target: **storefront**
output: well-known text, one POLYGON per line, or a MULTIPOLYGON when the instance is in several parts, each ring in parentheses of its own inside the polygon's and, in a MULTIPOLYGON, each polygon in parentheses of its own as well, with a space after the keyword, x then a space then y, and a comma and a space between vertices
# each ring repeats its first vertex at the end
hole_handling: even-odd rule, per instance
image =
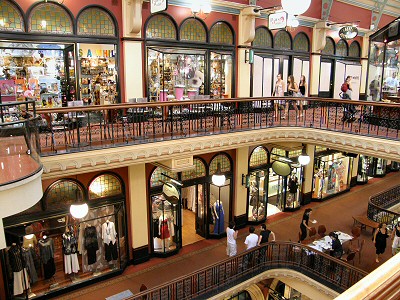
POLYGON ((352 100, 358 100, 360 92, 361 68, 360 56, 361 54, 361 49, 358 41, 352 41, 351 43, 340 38, 336 44, 332 37, 326 37, 326 43, 324 49, 322 50, 321 63, 321 68, 319 82, 319 96, 322 97, 340 99, 341 87, 347 75, 352 77, 351 85, 352 87, 352 100))
POLYGON ((363 155, 359 155, 358 171, 357 178, 357 182, 358 184, 362 184, 367 183, 370 178, 377 177, 383 177, 385 176, 387 172, 389 167, 386 160, 385 159, 368 156, 363 155))
POLYGON ((316 147, 314 162, 313 187, 312 199, 316 201, 321 201, 346 191, 350 190, 350 185, 353 161, 353 158, 347 156, 343 153, 338 151, 321 147, 316 147))
POLYGON ((0 20, 5 25, 0 28, 0 84, 2 101, 19 101, 35 99, 38 107, 53 107, 98 104, 110 104, 119 102, 118 73, 118 33, 115 19, 109 11, 99 6, 89 6, 81 10, 76 19, 66 7, 54 2, 35 2, 25 15, 12 1, 1 1, 2 11, 7 11, 8 15, 0 20), (23 20, 27 20, 26 29, 23 20))
MULTIPOLYGON (((280 30, 273 36, 271 31, 266 26, 259 26, 255 32, 255 38, 252 45, 254 52, 254 63, 252 64, 251 93, 251 97, 268 97, 273 96, 277 75, 282 73, 282 80, 286 85, 289 75, 293 75, 297 83, 299 83, 301 75, 305 76, 307 85, 309 82, 309 62, 310 52, 309 39, 306 33, 302 32, 297 33, 293 40, 290 34, 284 30, 280 30)), ((308 95, 308 90, 305 94, 308 95)))
POLYGON ((147 63, 146 76, 147 94, 149 101, 158 101, 219 98, 229 98, 234 97, 235 59, 235 38, 231 25, 224 21, 217 21, 208 29, 205 23, 199 19, 191 17, 183 20, 179 26, 170 15, 164 13, 152 15, 145 23, 146 53, 145 59, 147 63))
POLYGON ((220 238, 225 236, 225 230, 231 219, 232 183, 232 166, 231 159, 227 153, 214 155, 207 166, 206 160, 197 156, 193 160, 194 169, 177 173, 171 172, 161 167, 152 168, 149 182, 151 219, 150 224, 151 247, 153 255, 163 257, 176 254, 182 246, 188 245, 206 238, 220 238), (174 185, 178 188, 179 196, 175 201, 169 199, 164 190, 165 183, 174 185), (218 172, 218 165, 221 173, 225 176, 225 181, 219 185, 212 182, 212 176, 218 172), (182 182, 181 186, 177 182, 182 182))
POLYGON ((368 68, 368 72, 366 88, 366 94, 370 96, 366 99, 374 101, 380 101, 383 99, 388 99, 395 102, 399 102, 398 99, 400 85, 399 84, 399 54, 400 46, 399 42, 400 34, 398 23, 399 19, 397 19, 370 36, 369 61, 368 68))
POLYGON ((6 293, 9 299, 28 299, 40 298, 44 299, 81 286, 90 281, 98 281, 111 276, 120 274, 129 261, 125 204, 125 190, 122 178, 115 173, 108 172, 99 175, 89 181, 87 187, 76 179, 66 178, 55 181, 48 186, 41 201, 31 208, 14 216, 4 219, 7 248, 2 251, 2 263, 4 267, 6 293), (71 206, 85 202, 88 206, 88 213, 82 218, 74 218, 70 211, 71 206))

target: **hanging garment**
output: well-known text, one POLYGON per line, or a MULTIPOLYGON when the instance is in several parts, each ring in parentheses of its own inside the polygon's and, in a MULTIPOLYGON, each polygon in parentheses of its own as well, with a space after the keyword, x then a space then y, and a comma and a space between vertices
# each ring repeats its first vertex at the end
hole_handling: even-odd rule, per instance
POLYGON ((118 258, 118 256, 117 243, 108 242, 110 243, 108 244, 104 244, 105 248, 105 258, 107 262, 111 261, 112 260, 117 260, 118 258))
POLYGON ((63 242, 64 262, 65 272, 66 274, 77 273, 79 270, 79 264, 77 256, 77 240, 73 232, 70 231, 63 234, 62 239, 63 237, 63 242))
POLYGON ((37 282, 38 280, 38 278, 32 254, 35 250, 33 248, 25 249, 23 247, 22 252, 23 259, 26 263, 27 268, 30 279, 30 283, 32 284, 37 282))
POLYGON ((222 204, 222 202, 218 201, 214 204, 215 208, 215 210, 216 216, 219 218, 216 218, 214 226, 214 234, 220 234, 224 232, 224 212, 222 204))
POLYGON ((85 228, 84 236, 85 238, 85 249, 87 250, 88 258, 88 265, 92 265, 93 264, 97 261, 96 257, 96 253, 99 248, 98 244, 97 235, 97 231, 95 226, 92 226, 85 228))
POLYGON ((26 265, 22 255, 22 248, 16 245, 12 245, 8 251, 8 256, 11 268, 13 272, 14 283, 14 287, 13 294, 16 295, 22 294, 24 291, 30 287, 28 275, 27 271, 25 267, 26 265))
POLYGON ((64 255, 64 260, 65 274, 78 273, 79 269, 80 271, 79 263, 77 255, 77 253, 72 253, 74 254, 64 255))
POLYGON ((106 221, 102 226, 102 237, 103 243, 108 244, 111 242, 114 244, 116 240, 117 234, 116 232, 114 223, 110 221, 106 221))
POLYGON ((39 249, 40 255, 42 262, 44 271, 44 275, 45 279, 48 279, 54 276, 56 269, 54 259, 54 242, 52 238, 45 238, 47 239, 43 239, 39 240, 39 249))
POLYGON ((161 239, 165 239, 170 237, 170 234, 168 226, 168 219, 162 220, 162 218, 160 218, 160 237, 161 239))

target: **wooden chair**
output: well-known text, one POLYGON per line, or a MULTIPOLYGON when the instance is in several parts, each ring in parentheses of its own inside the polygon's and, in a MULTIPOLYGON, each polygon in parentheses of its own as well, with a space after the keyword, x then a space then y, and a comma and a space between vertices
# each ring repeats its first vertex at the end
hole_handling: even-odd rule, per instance
POLYGON ((325 225, 319 225, 318 227, 318 231, 317 231, 320 238, 322 238, 326 235, 325 232, 326 234, 326 229, 325 225))
POLYGON ((351 246, 353 243, 353 241, 357 241, 358 247, 360 247, 359 240, 359 238, 361 234, 361 228, 358 226, 354 226, 351 231, 353 237, 350 241, 351 246))
POLYGON ((311 227, 311 229, 309 231, 309 237, 310 239, 314 239, 316 238, 316 234, 317 232, 315 228, 316 227, 311 227))
POLYGON ((350 248, 350 252, 353 252, 358 253, 359 261, 360 264, 361 262, 361 256, 363 248, 365 243, 365 239, 364 238, 361 242, 360 246, 358 247, 350 248))
POLYGON ((347 256, 341 257, 341 260, 348 262, 351 262, 354 266, 354 257, 355 259, 356 252, 350 252, 347 256))

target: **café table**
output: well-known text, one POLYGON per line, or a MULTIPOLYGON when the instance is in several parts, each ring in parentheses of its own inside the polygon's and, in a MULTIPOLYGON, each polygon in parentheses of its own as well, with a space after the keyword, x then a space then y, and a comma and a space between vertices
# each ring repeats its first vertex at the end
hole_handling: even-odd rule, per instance
MULTIPOLYGON (((316 240, 313 242, 307 245, 308 246, 312 248, 321 252, 328 252, 331 250, 332 246, 332 239, 328 236, 323 237, 323 238, 316 240)), ((347 242, 354 238, 350 235, 346 233, 339 231, 335 231, 335 232, 338 236, 338 238, 340 241, 342 245, 347 242)))

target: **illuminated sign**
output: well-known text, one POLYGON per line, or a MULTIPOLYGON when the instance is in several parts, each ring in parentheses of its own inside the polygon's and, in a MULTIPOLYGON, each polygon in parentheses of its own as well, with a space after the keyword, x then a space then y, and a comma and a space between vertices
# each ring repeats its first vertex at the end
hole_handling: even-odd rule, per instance
POLYGON ((343 26, 339 31, 339 37, 345 40, 349 40, 354 38, 358 35, 358 31, 357 27, 353 26, 343 26))

